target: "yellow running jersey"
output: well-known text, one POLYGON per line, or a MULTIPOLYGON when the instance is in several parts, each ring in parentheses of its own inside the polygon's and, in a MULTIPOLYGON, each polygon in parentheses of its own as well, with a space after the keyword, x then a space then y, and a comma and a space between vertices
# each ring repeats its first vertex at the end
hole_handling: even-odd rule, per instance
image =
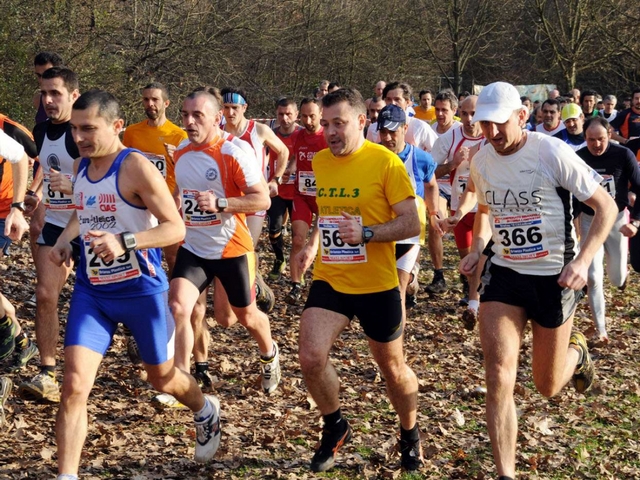
POLYGON ((126 127, 123 137, 123 144, 128 147, 140 150, 149 160, 153 162, 162 174, 165 179, 171 193, 173 194, 176 185, 175 178, 175 164, 166 154, 164 144, 173 145, 177 147, 181 142, 187 138, 187 133, 182 129, 168 120, 162 125, 158 127, 149 126, 146 120, 126 127))
POLYGON ((417 105, 419 106, 414 107, 415 117, 428 123, 430 123, 436 119, 435 112, 435 106, 428 107, 430 108, 425 111, 421 106, 417 105))
POLYGON ((334 156, 328 148, 315 154, 313 165, 317 185, 318 225, 320 236, 319 250, 314 269, 314 279, 326 281, 338 292, 350 294, 362 294, 386 291, 398 286, 394 242, 346 245, 338 236, 338 223, 342 217, 342 211, 354 215, 363 226, 371 226, 388 222, 395 216, 391 206, 404 200, 415 197, 405 166, 398 156, 383 146, 366 141, 362 147, 351 155, 340 157, 334 156))

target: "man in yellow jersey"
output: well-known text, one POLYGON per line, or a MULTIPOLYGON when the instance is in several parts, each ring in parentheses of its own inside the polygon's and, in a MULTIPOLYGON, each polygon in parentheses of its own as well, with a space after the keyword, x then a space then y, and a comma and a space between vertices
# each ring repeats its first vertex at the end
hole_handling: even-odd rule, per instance
MULTIPOLYGON (((184 130, 167 119, 166 110, 170 103, 167 87, 160 83, 154 82, 145 86, 142 91, 142 101, 147 119, 141 122, 128 126, 123 135, 123 144, 127 147, 138 149, 157 167, 164 177, 170 192, 173 193, 176 185, 175 179, 173 153, 176 147, 187 138, 187 134, 184 130)), ((179 244, 175 244, 163 248, 170 276, 174 266, 179 244)), ((139 363, 140 359, 134 339, 128 334, 127 350, 133 363, 139 363)))
POLYGON ((433 95, 430 89, 426 89, 419 92, 419 104, 415 108, 415 117, 428 123, 431 123, 436 120, 435 108, 432 104, 433 100, 433 95))
POLYGON ((305 382, 323 417, 324 425, 321 443, 311 462, 312 471, 324 471, 333 467, 338 449, 351 438, 352 430, 340 409, 339 391, 340 381, 328 357, 332 344, 356 315, 368 339, 370 350, 384 377, 389 398, 400 418, 402 466, 408 470, 418 470, 423 464, 416 418, 418 385, 416 376, 404 361, 402 308, 395 262, 394 241, 420 234, 420 223, 415 202, 415 194, 402 161, 388 149, 365 140, 362 133, 366 120, 365 104, 359 92, 352 89, 340 89, 323 97, 322 124, 329 148, 318 152, 314 158, 314 171, 316 176, 318 215, 311 239, 296 259, 301 268, 308 268, 317 256, 314 272, 314 279, 300 323, 299 357, 305 382))

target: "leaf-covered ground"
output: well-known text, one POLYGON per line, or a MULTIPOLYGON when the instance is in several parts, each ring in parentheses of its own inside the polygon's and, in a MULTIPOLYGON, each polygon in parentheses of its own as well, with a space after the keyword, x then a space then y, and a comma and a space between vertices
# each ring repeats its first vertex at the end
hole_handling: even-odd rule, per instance
MULTIPOLYGON (((189 411, 157 411, 150 403, 153 391, 128 360, 123 337, 117 334, 100 370, 89 404, 89 433, 82 457, 81 476, 86 479, 147 479, 378 478, 431 479, 460 478, 496 478, 484 416, 483 361, 477 333, 464 330, 459 319, 458 289, 432 299, 420 293, 418 306, 410 312, 405 339, 406 357, 419 379, 419 414, 426 464, 419 474, 402 474, 396 449, 398 425, 357 321, 342 334, 331 355, 341 378, 343 409, 355 430, 354 440, 341 451, 336 469, 323 474, 312 474, 307 465, 320 434, 321 418, 308 397, 297 360, 298 321, 303 307, 288 307, 282 299, 289 289, 285 280, 272 284, 279 301, 270 317, 273 334, 280 346, 283 377, 281 387, 269 397, 260 392, 257 346, 240 325, 224 330, 211 319, 210 366, 215 379, 215 391, 222 403, 223 440, 214 462, 202 467, 193 463, 195 431, 189 411)), ((549 401, 535 391, 530 370, 530 335, 523 344, 516 396, 519 419, 517 464, 519 479, 640 478, 640 394, 638 338, 640 306, 638 275, 632 272, 625 292, 608 287, 609 346, 592 349, 598 372, 598 385, 585 397, 569 386, 549 401)), ((0 479, 55 479, 56 452, 54 427, 57 406, 26 403, 12 395, 7 406, 8 422, 0 434, 0 479)), ((14 257, 2 260, 2 292, 14 302, 23 324, 32 335, 34 311, 21 303, 33 293, 34 274, 25 241, 14 249, 14 257)), ((448 285, 458 286, 452 240, 445 240, 448 285)), ((591 324, 585 300, 576 317, 575 328, 585 331, 591 324)), ((16 383, 37 373, 36 360, 12 380, 16 383)), ((423 256, 421 278, 424 287, 431 279, 428 258, 423 256)), ((66 286, 59 306, 64 320, 71 288, 66 286)), ((273 257, 263 248, 261 268, 265 276, 273 257)))

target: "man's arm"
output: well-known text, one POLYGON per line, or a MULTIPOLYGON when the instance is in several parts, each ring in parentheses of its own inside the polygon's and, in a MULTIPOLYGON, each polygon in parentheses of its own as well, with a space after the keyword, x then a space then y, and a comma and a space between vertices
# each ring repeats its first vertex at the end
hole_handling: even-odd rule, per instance
POLYGON ((480 258, 490 239, 492 234, 489 219, 489 205, 478 204, 478 209, 475 217, 473 229, 473 238, 470 253, 461 260, 459 269, 462 274, 469 275, 473 273, 477 267, 480 258))
POLYGON ((277 157, 275 161, 277 170, 273 172, 271 182, 274 177, 283 177, 286 168, 289 156, 289 151, 285 144, 282 141, 270 128, 262 124, 256 124, 260 138, 269 148, 269 149, 275 153, 277 157))
POLYGON ((470 154, 470 149, 467 147, 461 147, 455 154, 451 162, 441 164, 437 167, 435 172, 436 178, 440 178, 450 173, 454 170, 465 160, 469 160, 470 154))
POLYGON ((588 269, 596 252, 602 245, 606 239, 614 223, 618 213, 618 209, 616 203, 606 191, 599 185, 593 195, 588 199, 583 202, 594 210, 595 214, 590 228, 586 238, 582 244, 578 255, 568 264, 564 267, 558 280, 558 282, 561 286, 577 290, 582 288, 586 285, 588 269))
MULTIPOLYGON (((227 197, 228 206, 224 209, 224 213, 253 213, 268 209, 271 203, 266 182, 262 178, 260 182, 243 190, 244 195, 237 197, 227 197)), ((216 213, 222 212, 218 207, 217 198, 214 193, 210 191, 198 193, 196 199, 201 210, 216 213)))
MULTIPOLYGON (((410 197, 391 206, 396 217, 389 221, 382 224, 372 225, 364 225, 374 232, 371 242, 390 242, 410 238, 420 234, 420 222, 414 198, 410 197)), ((345 220, 339 223, 339 233, 341 240, 347 243, 361 243, 363 240, 363 226, 358 223, 354 217, 344 211, 343 213, 345 220)))
POLYGON ((441 222, 442 228, 448 230, 453 229, 465 215, 466 215, 477 205, 477 201, 475 185, 471 177, 469 177, 465 190, 460 199, 458 207, 454 215, 449 217, 441 222))

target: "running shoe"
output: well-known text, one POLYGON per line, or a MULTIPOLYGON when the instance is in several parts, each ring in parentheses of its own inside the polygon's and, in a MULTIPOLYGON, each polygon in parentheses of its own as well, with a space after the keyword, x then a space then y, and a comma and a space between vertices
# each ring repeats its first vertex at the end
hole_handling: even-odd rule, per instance
POLYGON ((43 371, 33 377, 31 381, 20 384, 18 388, 18 396, 24 400, 33 401, 42 401, 54 403, 60 402, 60 391, 58 382, 54 376, 45 371, 43 371))
POLYGON ((404 470, 409 471, 415 471, 420 469, 424 464, 420 439, 414 440, 407 440, 400 438, 399 445, 401 456, 401 465, 404 470))
POLYGON ((11 392, 13 384, 10 378, 6 377, 0 377, 0 428, 4 426, 6 418, 4 408, 6 402, 11 392))
POLYGON ((27 306, 34 308, 36 307, 36 301, 37 303, 35 292, 34 294, 24 301, 24 305, 27 306))
POLYGON ((296 283, 294 283, 292 288, 285 298, 285 302, 290 305, 297 305, 300 299, 302 294, 300 285, 296 283))
POLYGON ((265 360, 261 358, 260 360, 262 379, 262 387, 264 392, 268 394, 275 390, 280 382, 281 378, 281 372, 279 360, 279 350, 277 344, 273 342, 275 354, 272 358, 265 360))
POLYGON ((425 288, 426 292, 432 294, 441 294, 447 291, 446 282, 444 276, 440 275, 435 275, 430 285, 425 288))
POLYGON ((408 311, 414 308, 417 304, 417 297, 414 295, 407 294, 405 297, 405 307, 407 311, 408 311))
POLYGON ((205 463, 213 459, 220 444, 221 436, 220 403, 217 397, 209 394, 204 397, 211 403, 213 410, 212 414, 207 418, 201 421, 195 421, 196 433, 195 463, 205 463))
POLYGON ((256 303, 258 307, 262 312, 266 313, 270 313, 273 309, 275 305, 275 297, 271 288, 267 286, 259 272, 257 271, 255 280, 256 296, 256 303))
POLYGON ((576 368, 573 379, 576 390, 580 393, 584 393, 588 391, 593 384, 595 377, 595 367, 589 353, 586 339, 582 333, 578 332, 574 332, 570 338, 570 345, 573 345, 579 348, 582 352, 582 361, 576 368))
POLYGON ((418 279, 419 271, 419 264, 420 263, 416 262, 410 274, 412 278, 407 286, 406 292, 407 296, 416 296, 419 292, 419 283, 418 279))
POLYGON ((8 318, 7 317, 7 321, 0 327, 0 361, 12 355, 15 349, 15 337, 17 328, 15 322, 8 318))
POLYGON ((462 313, 462 320, 465 330, 473 331, 477 322, 478 315, 477 311, 470 308, 466 308, 462 313))
POLYGON ((310 467, 313 472, 321 472, 329 470, 334 466, 337 453, 340 448, 351 440, 352 434, 352 430, 346 419, 340 422, 341 426, 337 428, 329 428, 325 425, 319 447, 316 451, 312 459, 310 467))
POLYGON ((10 371, 16 372, 22 369, 31 359, 35 357, 38 352, 36 344, 28 338, 28 343, 26 347, 22 349, 15 347, 13 357, 10 367, 10 371))
POLYGON ((188 408, 176 399, 176 398, 169 394, 165 393, 160 393, 152 398, 151 401, 155 406, 160 408, 177 409, 183 409, 188 408))
POLYGON ((204 390, 204 388, 208 390, 212 388, 213 383, 213 379, 208 371, 201 372, 195 372, 193 375, 197 382, 199 387, 204 390))
POLYGON ((275 259, 274 262, 273 267, 270 273, 269 274, 269 279, 275 281, 279 280, 280 279, 283 272, 285 270, 286 264, 285 260, 283 260, 275 259))
POLYGON ((142 361, 137 343, 132 335, 127 337, 127 353, 133 365, 138 365, 142 364, 142 361))

